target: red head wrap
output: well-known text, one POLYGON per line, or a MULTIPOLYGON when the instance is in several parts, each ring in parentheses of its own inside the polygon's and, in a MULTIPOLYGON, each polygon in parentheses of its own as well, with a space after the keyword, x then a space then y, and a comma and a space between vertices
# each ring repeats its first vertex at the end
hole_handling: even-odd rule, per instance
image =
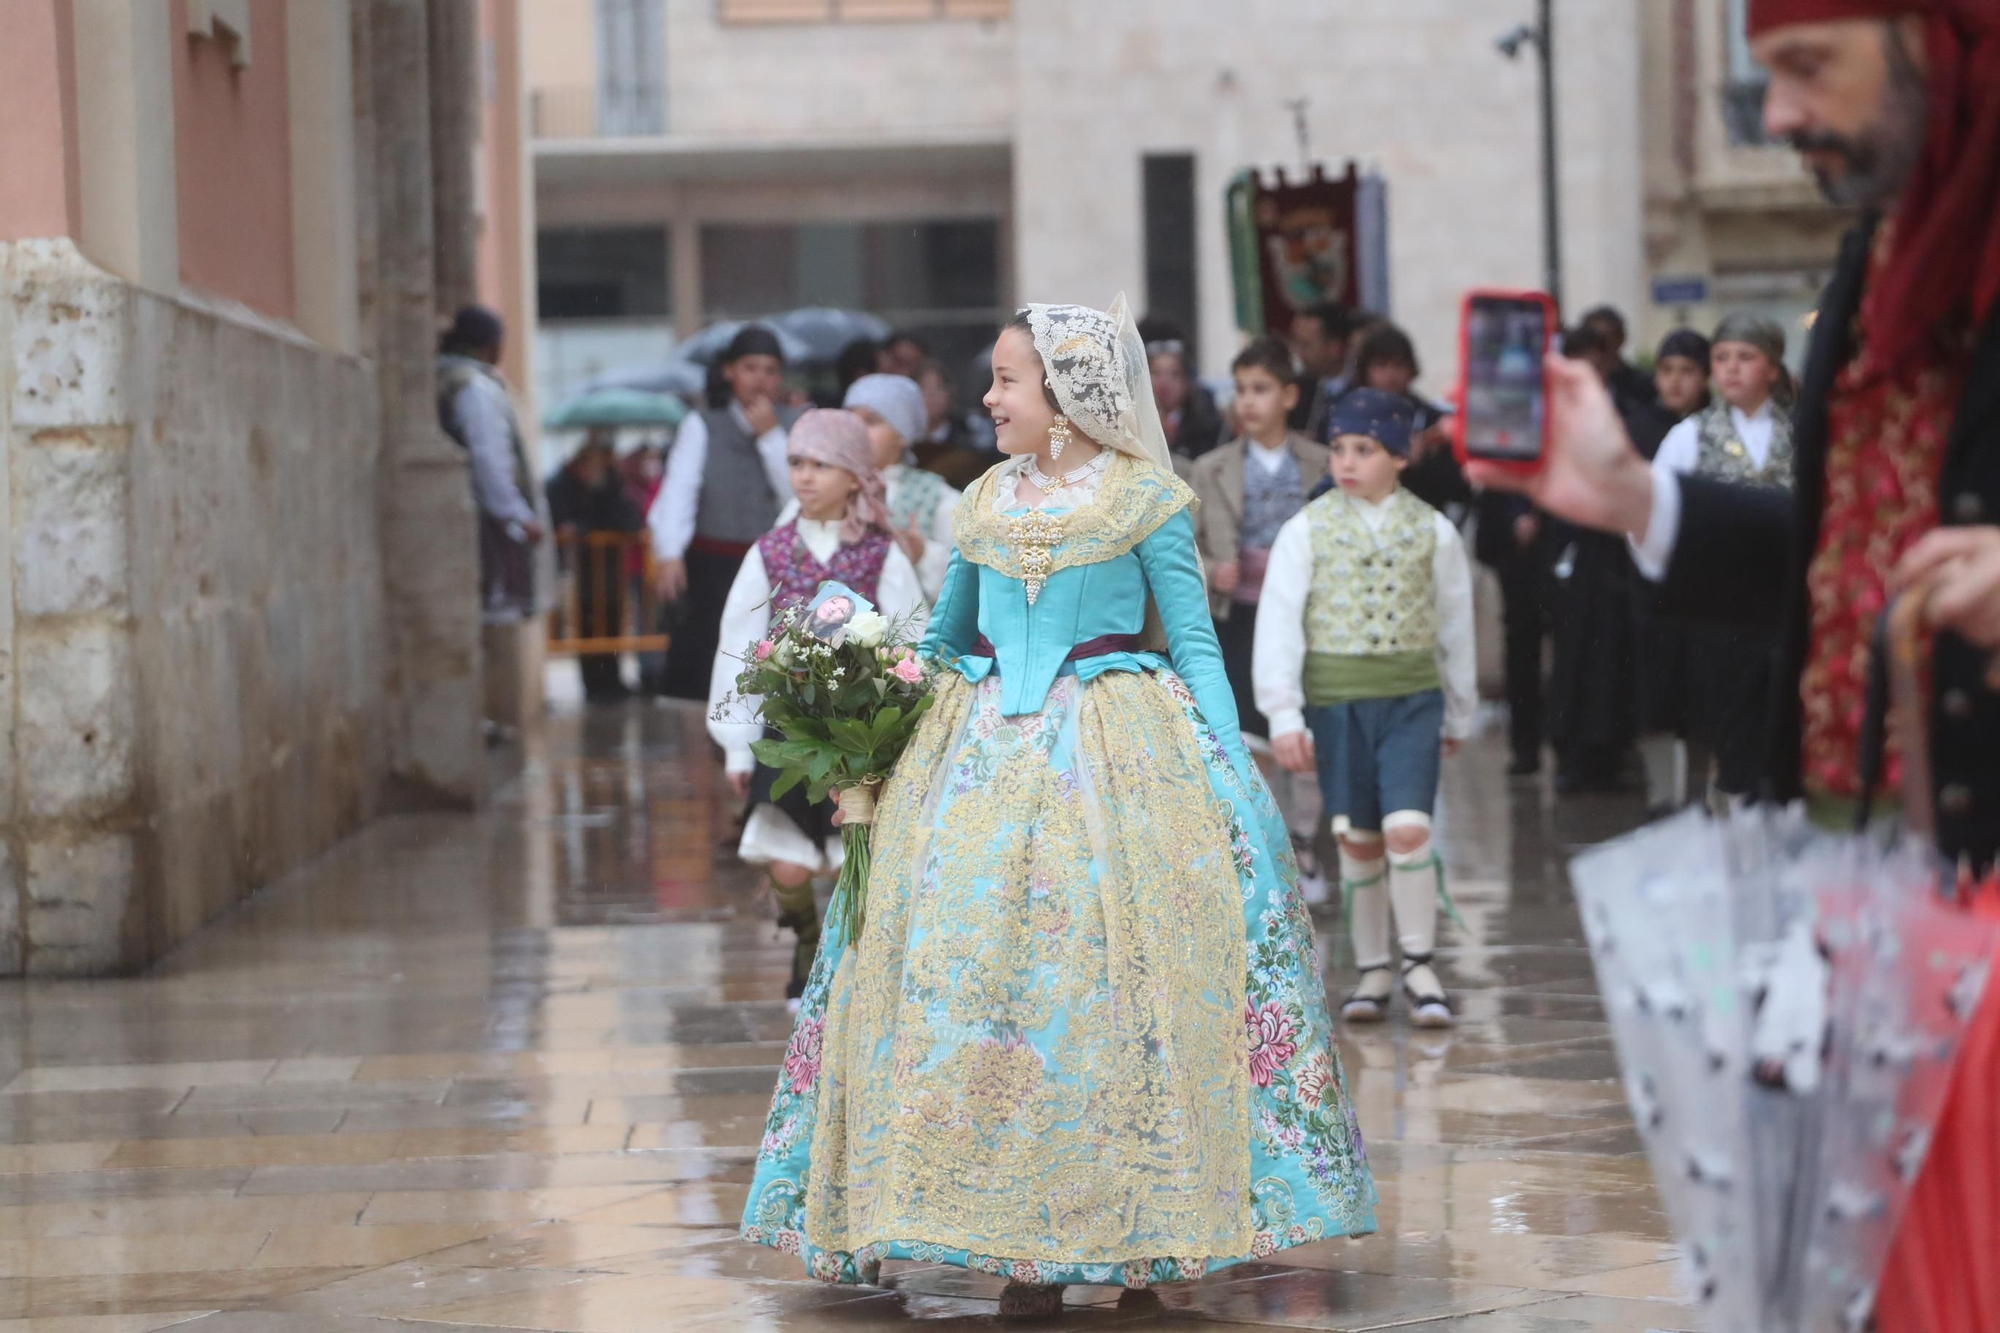
POLYGON ((1750 0, 1748 24, 1752 37, 1783 26, 1854 19, 1924 17, 1929 133, 1914 174, 1894 207, 1893 248, 1872 281, 1862 316, 1870 356, 1880 365, 1895 367, 1935 349, 1935 337, 1960 313, 1982 324, 2000 299, 2000 0, 1750 0))

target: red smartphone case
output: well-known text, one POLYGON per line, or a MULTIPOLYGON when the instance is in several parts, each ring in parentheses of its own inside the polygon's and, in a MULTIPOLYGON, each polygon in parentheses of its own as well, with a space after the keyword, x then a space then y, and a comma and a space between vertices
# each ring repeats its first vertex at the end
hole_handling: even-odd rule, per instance
MULTIPOLYGON (((1470 315, 1475 303, 1484 300, 1534 303, 1543 309, 1546 329, 1551 339, 1561 330, 1560 315, 1554 300, 1545 292, 1492 288, 1476 288, 1468 291, 1461 302, 1457 398, 1459 411, 1455 414, 1452 436, 1454 451, 1461 465, 1474 461, 1493 467, 1524 474, 1538 472, 1542 465, 1541 456, 1546 454, 1549 442, 1550 414, 1544 410, 1542 449, 1535 460, 1512 460, 1483 457, 1475 460, 1469 455, 1466 436, 1468 421, 1467 405, 1471 359, 1470 338, 1470 315)), ((1543 376, 1544 404, 1549 396, 1546 371, 1543 376)))

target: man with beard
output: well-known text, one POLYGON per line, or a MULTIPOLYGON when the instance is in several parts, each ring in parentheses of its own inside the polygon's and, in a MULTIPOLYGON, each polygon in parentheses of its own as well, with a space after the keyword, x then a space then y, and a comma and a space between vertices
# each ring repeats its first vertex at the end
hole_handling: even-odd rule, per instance
MULTIPOLYGON (((1930 784, 1904 798, 1934 808, 1939 849, 1970 875, 1990 870, 2000 849, 2000 7, 1991 0, 1749 0, 1753 52, 1771 73, 1765 126, 1799 150, 1831 200, 1865 211, 1821 305, 1795 426, 1796 495, 1653 472, 1632 448, 1597 377, 1550 361, 1552 441, 1543 470, 1524 483, 1493 467, 1474 472, 1484 485, 1524 489, 1551 513, 1632 538, 1640 566, 1660 580, 1663 605, 1686 614, 1775 628, 1781 635, 1765 796, 1804 799, 1820 818, 1837 820, 1859 795, 1859 738, 1872 633, 1888 599, 1913 588, 1926 598, 1930 784)), ((1886 1333, 2000 1329, 2000 1097, 1987 1079, 1960 1077, 1941 1120, 1882 1281, 1878 1326, 1886 1333)), ((1987 994, 1961 1045, 1961 1072, 2000 1066, 2000 994, 1987 994)), ((1901 790, 1900 759, 1890 756, 1887 787, 1901 790)))

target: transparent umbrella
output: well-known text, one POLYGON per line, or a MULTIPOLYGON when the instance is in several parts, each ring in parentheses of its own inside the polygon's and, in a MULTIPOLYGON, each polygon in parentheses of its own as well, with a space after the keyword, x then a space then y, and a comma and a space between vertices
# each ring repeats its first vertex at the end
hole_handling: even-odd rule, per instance
POLYGON ((791 364, 805 364, 813 362, 812 347, 780 324, 784 316, 779 317, 751 321, 725 320, 710 325, 679 345, 676 351, 677 358, 706 366, 725 351, 729 343, 747 323, 759 324, 772 331, 779 343, 786 361, 791 364))
POLYGON ((807 350, 805 355, 793 359, 814 364, 833 364, 846 347, 858 339, 880 341, 888 336, 890 329, 886 322, 867 312, 827 307, 805 307, 777 316, 770 322, 780 333, 797 339, 807 350))
POLYGON ((1716 821, 1690 812, 1579 856, 1571 870, 1633 1115, 1683 1251, 1690 1284, 1722 1333, 1863 1329, 1898 1216, 1922 1160, 1965 1026, 1983 989, 1997 930, 1941 899, 1937 867, 1918 847, 1886 852, 1869 839, 1819 833, 1797 812, 1746 811, 1716 821))

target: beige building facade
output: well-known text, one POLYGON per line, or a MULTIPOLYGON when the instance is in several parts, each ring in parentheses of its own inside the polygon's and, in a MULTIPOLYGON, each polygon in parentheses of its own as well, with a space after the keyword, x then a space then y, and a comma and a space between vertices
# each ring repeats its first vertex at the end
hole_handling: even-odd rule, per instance
MULTIPOLYGON (((1407 3, 1143 0, 524 0, 537 201, 542 231, 544 391, 555 392, 619 359, 652 359, 710 320, 818 303, 866 305, 925 331, 990 329, 999 313, 1025 300, 1107 301, 1114 291, 1190 313, 1207 373, 1220 373, 1238 343, 1223 221, 1224 187, 1240 169, 1299 169, 1301 127, 1313 159, 1376 171, 1387 181, 1390 313, 1415 334, 1434 393, 1451 384, 1459 295, 1473 285, 1543 285, 1537 81, 1531 50, 1510 61, 1495 44, 1534 10, 1523 0, 1411 0, 1407 3), (1188 263, 1161 265, 1159 220, 1184 215, 1193 232, 1188 263)), ((1638 340, 1742 300, 1786 310, 1831 255, 1832 220, 1783 149, 1732 144, 1722 114, 1740 8, 1730 0, 1597 0, 1555 7, 1565 296, 1573 311, 1607 301, 1629 312, 1638 340), (1686 308, 1653 301, 1655 277, 1700 277, 1707 299, 1686 308)))
POLYGON ((8 6, 0 76, 11 101, 0 141, 0 453, 0 683, 0 974, 102 974, 146 963, 257 886, 312 857, 386 807, 474 805, 486 781, 481 719, 490 648, 481 641, 472 514, 464 460, 437 429, 432 349, 441 308, 476 293, 529 323, 516 15, 510 0, 17 0, 8 6), (453 198, 432 187, 455 174, 477 184, 453 198))

